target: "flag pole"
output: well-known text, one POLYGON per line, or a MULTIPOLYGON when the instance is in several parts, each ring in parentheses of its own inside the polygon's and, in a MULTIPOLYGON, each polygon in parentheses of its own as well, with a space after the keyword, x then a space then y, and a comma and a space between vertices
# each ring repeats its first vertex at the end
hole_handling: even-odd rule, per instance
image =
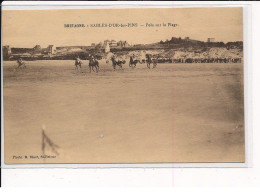
POLYGON ((45 128, 46 128, 44 124, 42 126, 42 152, 44 159, 43 157, 44 163, 45 161, 45 156, 44 158, 45 155, 45 128))
POLYGON ((45 130, 46 128, 44 124, 42 126, 42 153, 44 161, 45 163, 46 158, 45 151, 46 145, 50 146, 50 149, 51 147, 53 153, 55 153, 58 157, 59 153, 56 149, 60 147, 57 145, 46 135, 45 130))

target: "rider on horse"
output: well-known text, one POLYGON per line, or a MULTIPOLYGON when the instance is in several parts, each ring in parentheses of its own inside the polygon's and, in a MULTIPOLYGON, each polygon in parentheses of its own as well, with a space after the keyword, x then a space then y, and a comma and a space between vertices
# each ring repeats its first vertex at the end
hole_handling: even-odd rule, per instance
POLYGON ((116 60, 116 56, 114 54, 111 58, 111 60, 117 61, 116 60))
POLYGON ((17 68, 24 67, 25 69, 26 65, 25 67, 25 61, 24 63, 21 57, 17 60, 18 66, 17 68))
POLYGON ((80 68, 81 70, 81 67, 82 63, 79 56, 78 55, 75 59, 75 70, 78 69, 78 65, 80 68))
POLYGON ((130 64, 133 64, 134 63, 134 59, 135 55, 133 54, 134 55, 130 56, 130 64))
POLYGON ((90 58, 91 61, 96 62, 97 62, 97 58, 93 55, 91 55, 90 58))
POLYGON ((17 60, 18 63, 22 63, 23 61, 21 57, 17 60))
POLYGON ((153 59, 151 54, 147 54, 145 55, 146 59, 147 66, 150 70, 150 65, 153 64, 153 68, 155 68, 157 65, 157 63, 155 59, 153 59))
POLYGON ((77 68, 77 65, 80 65, 81 61, 79 56, 76 56, 75 61, 75 65, 77 68))
POLYGON ((149 54, 144 55, 146 56, 147 60, 147 61, 151 62, 151 55, 149 54))
POLYGON ((75 60, 76 63, 80 63, 80 57, 78 55, 75 60))
POLYGON ((133 54, 134 55, 130 56, 129 67, 131 67, 135 68, 137 63, 141 61, 137 58, 138 59, 135 59, 135 55, 133 54))
POLYGON ((21 57, 17 60, 17 62, 19 65, 20 67, 23 63, 23 61, 21 57))
POLYGON ((100 71, 99 70, 99 63, 97 59, 95 59, 97 58, 93 56, 95 55, 88 55, 90 56, 89 61, 89 65, 90 71, 91 73, 91 67, 94 72, 94 68, 93 70, 94 66, 96 68, 96 72, 100 71))

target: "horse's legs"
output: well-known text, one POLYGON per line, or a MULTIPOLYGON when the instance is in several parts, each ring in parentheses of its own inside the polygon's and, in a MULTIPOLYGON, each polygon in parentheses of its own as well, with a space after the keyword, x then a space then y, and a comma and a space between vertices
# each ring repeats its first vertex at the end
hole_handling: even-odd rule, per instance
POLYGON ((82 67, 80 63, 80 69, 83 74, 83 72, 82 67))
POLYGON ((19 64, 17 68, 17 69, 21 69, 22 68, 22 64, 19 64))
POLYGON ((157 64, 155 61, 153 64, 153 68, 156 68, 157 64))
POLYGON ((91 74, 91 66, 89 66, 90 72, 91 74))
POLYGON ((92 71, 94 71, 95 73, 94 66, 92 66, 92 67, 92 71))

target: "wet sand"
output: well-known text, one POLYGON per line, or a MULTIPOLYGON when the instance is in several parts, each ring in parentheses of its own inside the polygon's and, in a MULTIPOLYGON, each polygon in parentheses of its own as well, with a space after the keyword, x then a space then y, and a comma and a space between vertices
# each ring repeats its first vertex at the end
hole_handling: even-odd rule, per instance
MULTIPOLYGON (((138 64, 136 69, 130 69, 126 63, 123 70, 112 71, 112 65, 107 65, 104 61, 100 61, 100 73, 90 72, 87 66, 88 62, 83 61, 83 73, 74 70, 74 61, 33 61, 27 62, 27 69, 13 71, 17 64, 13 61, 4 62, 4 129, 5 163, 139 163, 162 162, 244 162, 244 139, 243 64, 158 64, 157 69, 147 69, 145 64, 138 64), (59 155, 52 159, 30 158, 30 156, 42 156, 42 133, 41 129, 43 124, 47 127, 45 132, 52 141, 59 146, 59 155), (13 156, 22 156, 24 159, 14 159, 13 156)), ((45 153, 50 156, 55 155, 48 146, 45 153)))

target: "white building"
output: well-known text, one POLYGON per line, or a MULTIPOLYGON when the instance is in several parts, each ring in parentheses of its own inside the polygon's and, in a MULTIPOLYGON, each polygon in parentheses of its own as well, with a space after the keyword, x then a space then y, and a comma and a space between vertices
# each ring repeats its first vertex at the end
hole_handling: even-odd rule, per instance
POLYGON ((51 54, 55 54, 56 52, 56 46, 52 45, 50 45, 46 48, 48 49, 48 53, 51 54))
POLYGON ((107 43, 105 47, 105 51, 106 53, 110 52, 110 47, 108 43, 107 43))

